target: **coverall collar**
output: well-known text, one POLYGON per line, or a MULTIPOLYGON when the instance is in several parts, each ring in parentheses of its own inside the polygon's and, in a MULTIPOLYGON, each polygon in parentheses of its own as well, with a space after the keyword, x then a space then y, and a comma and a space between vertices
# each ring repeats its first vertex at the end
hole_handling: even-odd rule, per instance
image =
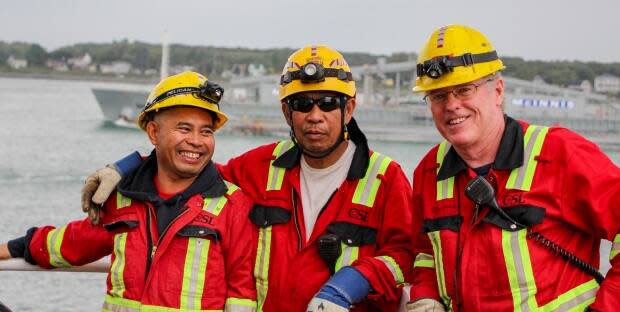
MULTIPOLYGON (((523 141, 524 136, 522 127, 517 121, 504 114, 505 126, 498 152, 492 166, 493 169, 506 170, 517 168, 523 165, 524 150, 523 141)), ((437 180, 440 181, 455 176, 461 171, 466 170, 468 166, 462 158, 456 153, 455 149, 451 146, 443 161, 442 165, 437 176, 437 180)))
MULTIPOLYGON (((348 180, 362 179, 366 172, 369 162, 369 149, 366 137, 365 136, 358 126, 354 118, 351 118, 350 122, 347 125, 350 140, 354 142, 357 147, 354 153, 353 159, 347 175, 348 180)), ((289 169, 299 165, 300 160, 302 153, 300 148, 296 145, 290 149, 279 157, 273 162, 273 166, 289 169)))
MULTIPOLYGON (((141 163, 140 167, 131 174, 122 179, 117 188, 117 191, 128 197, 143 201, 147 200, 153 202, 160 201, 157 190, 154 183, 154 179, 157 172, 157 160, 155 150, 153 150, 149 156, 141 163)), ((166 201, 175 200, 179 200, 183 201, 196 194, 202 193, 203 197, 211 198, 222 196, 227 192, 227 187, 212 161, 210 161, 200 174, 188 188, 180 194, 181 199, 177 198, 179 195, 174 196, 166 201)))

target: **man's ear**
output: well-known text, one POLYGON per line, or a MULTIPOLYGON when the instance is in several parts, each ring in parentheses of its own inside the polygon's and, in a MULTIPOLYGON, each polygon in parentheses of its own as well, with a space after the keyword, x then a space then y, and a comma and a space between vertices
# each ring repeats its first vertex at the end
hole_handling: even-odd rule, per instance
POLYGON ((287 123, 289 126, 290 127, 292 123, 291 122, 290 118, 291 116, 290 111, 288 105, 285 101, 281 101, 281 108, 287 123))
POLYGON ((159 124, 153 120, 152 120, 147 123, 146 128, 147 135, 149 139, 153 146, 157 146, 158 143, 157 138, 158 140, 157 135, 159 131, 159 124))
POLYGON ((357 98, 353 97, 348 100, 346 105, 345 108, 345 112, 344 116, 345 118, 345 122, 347 125, 350 121, 353 115, 356 105, 356 99, 357 98))

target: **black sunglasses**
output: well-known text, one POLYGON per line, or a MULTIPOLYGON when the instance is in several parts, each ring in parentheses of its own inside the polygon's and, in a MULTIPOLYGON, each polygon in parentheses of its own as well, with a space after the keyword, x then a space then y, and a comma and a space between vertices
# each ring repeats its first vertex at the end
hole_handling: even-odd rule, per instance
POLYGON ((324 112, 329 112, 334 110, 338 108, 344 108, 345 105, 349 97, 342 95, 336 96, 323 96, 317 99, 312 98, 304 96, 295 96, 287 98, 287 102, 291 110, 305 113, 309 112, 314 108, 314 104, 318 105, 320 109, 324 112))

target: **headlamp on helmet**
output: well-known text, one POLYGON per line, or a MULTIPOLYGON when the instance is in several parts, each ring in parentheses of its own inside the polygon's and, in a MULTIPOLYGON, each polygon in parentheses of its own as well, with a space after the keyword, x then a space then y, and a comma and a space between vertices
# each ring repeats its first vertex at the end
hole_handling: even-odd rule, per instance
POLYGON ((445 56, 429 60, 428 60, 421 64, 417 64, 416 68, 418 76, 423 76, 425 75, 433 79, 437 79, 442 75, 448 72, 452 72, 454 66, 449 58, 445 56))
POLYGON ((216 83, 209 82, 211 81, 207 81, 200 86, 198 92, 198 96, 203 98, 210 102, 211 102, 219 106, 219 102, 224 94, 224 89, 216 83))
POLYGON ((321 64, 310 62, 302 66, 301 70, 289 72, 289 70, 281 76, 280 84, 285 85, 295 80, 299 80, 303 83, 316 83, 324 81, 326 77, 334 77, 344 82, 353 81, 352 73, 348 72, 341 68, 337 69, 331 68, 324 68, 321 64))

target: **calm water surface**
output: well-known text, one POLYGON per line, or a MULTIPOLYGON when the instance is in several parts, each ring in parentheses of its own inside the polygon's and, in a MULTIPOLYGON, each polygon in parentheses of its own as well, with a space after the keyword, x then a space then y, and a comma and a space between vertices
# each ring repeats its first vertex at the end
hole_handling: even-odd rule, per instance
MULTIPOLYGON (((119 128, 103 125, 103 116, 90 90, 92 86, 115 86, 102 83, 0 78, 0 199, 0 242, 23 235, 30 226, 49 224, 59 225, 84 217, 80 208, 80 191, 85 177, 94 170, 135 150, 148 154, 151 147, 143 131, 119 128)), ((99 311, 105 291, 105 274, 95 273, 25 272, 0 272, 0 300, 15 311, 99 311)), ((416 164, 431 146, 426 144, 371 142, 371 147, 399 161, 409 178, 416 164)), ((277 140, 271 137, 254 137, 225 135, 216 137, 215 161, 223 161, 252 147, 277 140)), ((613 153, 609 156, 618 163, 619 153, 613 153)))

